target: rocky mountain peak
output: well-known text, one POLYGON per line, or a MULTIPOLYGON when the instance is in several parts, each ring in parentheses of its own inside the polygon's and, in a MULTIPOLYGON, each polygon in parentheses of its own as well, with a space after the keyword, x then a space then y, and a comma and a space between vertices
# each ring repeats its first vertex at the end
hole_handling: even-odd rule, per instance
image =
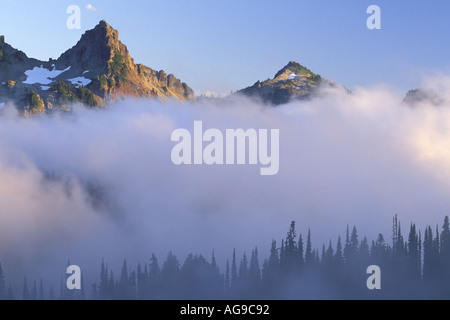
POLYGON ((117 100, 128 96, 157 98, 163 100, 172 97, 181 101, 194 100, 194 92, 187 84, 183 83, 172 74, 168 74, 162 70, 158 72, 141 64, 135 64, 127 48, 119 39, 119 32, 108 24, 104 19, 92 29, 85 32, 75 46, 65 52, 57 60, 42 61, 28 58, 24 53, 13 48, 4 42, 4 37, 0 38, 0 103, 6 99, 14 101, 27 114, 43 113, 56 108, 70 109, 70 103, 79 102, 91 106, 101 106, 110 100, 117 100))
POLYGON ((304 67, 298 63, 294 61, 290 61, 287 65, 277 72, 277 73, 274 78, 275 79, 280 77, 284 75, 287 75, 287 79, 288 77, 293 75, 300 76, 310 76, 314 75, 314 73, 308 69, 304 67))
POLYGON ((125 45, 122 44, 119 40, 119 32, 113 28, 104 20, 103 20, 93 29, 86 31, 76 45, 61 55, 56 66, 60 69, 64 69, 70 66, 74 69, 84 69, 83 71, 89 70, 92 73, 98 74, 103 73, 108 73, 109 69, 109 64, 113 59, 115 52, 118 52, 124 56, 129 64, 131 65, 133 62, 125 45))
POLYGON ((108 24, 105 20, 101 20, 93 29, 86 32, 84 36, 88 38, 88 40, 98 40, 101 42, 111 45, 117 45, 117 42, 119 42, 119 32, 108 24))
POLYGON ((304 99, 310 97, 317 89, 322 82, 322 78, 305 67, 294 61, 290 61, 287 65, 277 72, 273 79, 268 79, 265 81, 258 81, 252 86, 238 91, 238 93, 261 100, 268 104, 277 105, 289 102, 294 99, 304 99))

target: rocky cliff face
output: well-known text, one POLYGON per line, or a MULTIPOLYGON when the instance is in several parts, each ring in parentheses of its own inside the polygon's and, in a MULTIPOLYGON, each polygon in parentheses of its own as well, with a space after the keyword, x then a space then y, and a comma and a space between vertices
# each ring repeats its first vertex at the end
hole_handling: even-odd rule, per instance
POLYGON ((1 103, 11 100, 23 106, 24 107, 27 103, 30 94, 30 90, 28 90, 28 85, 22 83, 28 78, 25 74, 26 71, 32 69, 36 66, 43 63, 39 60, 28 58, 26 54, 21 51, 14 48, 5 42, 4 36, 0 36, 0 103, 1 103))
POLYGON ((172 74, 167 75, 165 71, 157 71, 143 65, 135 64, 127 48, 119 39, 119 33, 103 20, 93 29, 86 32, 75 46, 64 53, 57 59, 44 62, 29 58, 22 52, 13 48, 4 42, 4 38, 0 37, 0 100, 13 100, 26 113, 32 114, 44 112, 56 108, 68 108, 72 102, 80 102, 92 106, 100 106, 111 100, 116 100, 128 96, 157 98, 163 100, 173 97, 181 101, 194 100, 194 92, 187 84, 183 83, 172 74))
POLYGON ((286 103, 294 99, 304 99, 309 97, 314 94, 320 85, 329 82, 321 78, 321 76, 314 73, 308 69, 293 61, 290 61, 287 65, 277 72, 273 79, 269 79, 263 82, 257 81, 254 85, 238 91, 239 94, 259 99, 266 103, 274 105, 278 105, 286 103))

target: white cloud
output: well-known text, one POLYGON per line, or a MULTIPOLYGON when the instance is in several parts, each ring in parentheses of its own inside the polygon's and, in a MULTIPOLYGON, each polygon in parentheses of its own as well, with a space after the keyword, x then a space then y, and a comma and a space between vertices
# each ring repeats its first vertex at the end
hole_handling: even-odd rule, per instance
POLYGON ((222 98, 227 96, 231 94, 229 93, 224 93, 212 91, 196 91, 195 94, 196 97, 201 97, 203 96, 209 98, 222 98))
POLYGON ((86 9, 90 10, 91 11, 96 11, 97 10, 96 7, 95 8, 92 4, 88 4, 87 6, 86 4, 86 9))
POLYGON ((207 255, 215 248, 221 267, 234 248, 242 252, 258 245, 264 258, 272 238, 279 240, 284 237, 291 220, 297 220, 298 232, 304 235, 311 226, 314 247, 319 248, 331 238, 335 246, 338 233, 343 234, 347 224, 357 226, 359 235, 374 239, 380 231, 388 240, 393 215, 398 214, 404 227, 414 221, 422 231, 426 224, 436 226, 450 210, 448 191, 450 184, 450 109, 433 107, 425 104, 411 108, 400 103, 403 97, 386 88, 356 89, 353 96, 335 89, 325 97, 272 108, 263 107, 245 99, 219 104, 162 104, 148 100, 127 100, 115 103, 105 110, 75 109, 71 115, 27 119, 5 114, 9 106, 2 108, 0 123, 0 257, 13 257, 1 262, 5 269, 22 279, 28 267, 40 273, 39 265, 52 267, 74 261, 96 277, 102 256, 117 269, 125 257, 132 263, 145 260, 153 251, 162 260, 170 249, 182 260, 189 252, 207 255), (277 176, 261 177, 258 166, 174 166, 170 159, 172 130, 179 128, 193 129, 194 120, 202 120, 205 128, 280 128, 280 172, 277 176))

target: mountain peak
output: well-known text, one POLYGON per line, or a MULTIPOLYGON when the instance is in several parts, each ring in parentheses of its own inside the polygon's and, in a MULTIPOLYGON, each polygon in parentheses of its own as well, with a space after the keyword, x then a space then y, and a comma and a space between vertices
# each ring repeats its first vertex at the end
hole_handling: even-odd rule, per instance
POLYGON ((105 21, 107 20, 102 20, 91 30, 90 31, 106 30, 106 34, 111 33, 117 33, 118 35, 118 31, 115 29, 110 25, 105 21))
POLYGON ((302 67, 300 64, 295 61, 289 61, 288 65, 285 67, 302 67))
POLYGON ((57 60, 41 61, 28 58, 25 53, 13 48, 4 41, 4 37, 0 36, 0 97, 7 97, 17 103, 26 114, 32 114, 46 112, 56 107, 69 108, 70 103, 79 101, 91 106, 97 106, 104 105, 107 101, 120 99, 127 96, 157 98, 162 100, 173 97, 181 101, 195 100, 193 90, 174 76, 163 71, 157 71, 140 64, 135 64, 126 46, 119 39, 119 32, 108 24, 105 20, 101 20, 94 28, 85 32, 75 46, 65 52, 57 60))
POLYGON ((274 78, 275 79, 286 73, 291 73, 287 75, 289 77, 290 74, 303 75, 314 75, 314 73, 305 67, 294 61, 290 61, 289 63, 280 70, 277 73, 274 78))
POLYGON ((88 40, 100 41, 104 42, 110 40, 114 41, 118 41, 119 39, 119 34, 118 30, 115 29, 104 20, 101 20, 94 28, 85 32, 80 40, 81 42, 84 38, 88 38, 88 40))
POLYGON ((255 97, 262 100, 262 101, 273 105, 277 105, 289 102, 293 99, 304 99, 309 97, 316 92, 317 88, 322 82, 322 78, 305 67, 294 61, 290 61, 288 64, 278 71, 274 78, 262 82, 260 81, 256 82, 253 86, 240 90, 239 93, 251 97, 255 97))
POLYGON ((72 69, 78 69, 83 71, 90 70, 90 72, 98 74, 107 73, 108 67, 115 52, 121 53, 126 59, 129 64, 133 63, 126 47, 119 40, 119 32, 108 24, 105 20, 101 20, 93 29, 86 31, 76 45, 62 54, 58 60, 57 67, 62 70, 70 66, 72 69))

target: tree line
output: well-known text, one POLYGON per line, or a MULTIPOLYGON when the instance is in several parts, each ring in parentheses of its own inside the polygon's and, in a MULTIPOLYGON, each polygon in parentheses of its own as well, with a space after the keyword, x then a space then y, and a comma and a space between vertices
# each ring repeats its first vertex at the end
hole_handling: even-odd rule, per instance
POLYGON ((409 231, 404 234, 396 215, 393 219, 391 239, 387 240, 382 234, 370 242, 366 237, 360 237, 356 227, 346 229, 345 238, 338 237, 335 245, 331 240, 320 248, 313 248, 310 229, 305 238, 296 232, 296 222, 292 221, 285 237, 279 242, 272 240, 265 259, 260 264, 259 249, 255 248, 238 258, 234 249, 222 272, 218 266, 214 252, 209 260, 201 255, 189 254, 183 263, 170 251, 162 264, 153 253, 147 263, 141 263, 131 268, 125 259, 119 273, 115 273, 104 260, 101 261, 99 277, 96 282, 76 291, 66 290, 63 280, 57 294, 51 286, 46 292, 43 280, 31 282, 24 278, 22 292, 14 292, 7 282, 0 263, 0 299, 46 300, 51 299, 71 300, 82 299, 105 300, 191 300, 226 299, 235 300, 260 299, 450 299, 450 227, 449 218, 445 217, 442 227, 426 227, 423 233, 412 222, 409 226, 409 231), (369 265, 378 265, 381 270, 381 290, 369 290, 365 283, 369 276, 366 271, 369 265))

